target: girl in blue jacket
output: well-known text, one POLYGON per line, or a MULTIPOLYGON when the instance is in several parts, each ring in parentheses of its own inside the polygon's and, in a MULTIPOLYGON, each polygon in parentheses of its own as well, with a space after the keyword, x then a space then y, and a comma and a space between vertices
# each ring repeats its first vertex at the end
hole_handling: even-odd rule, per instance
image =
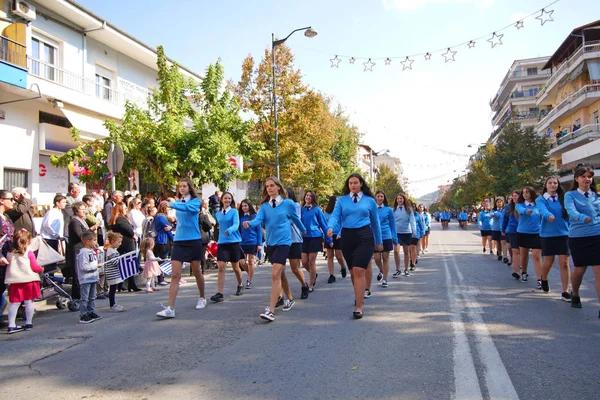
POLYGON ((404 254, 404 276, 409 276, 409 266, 410 258, 409 254, 411 241, 413 237, 416 237, 416 221, 409 202, 403 194, 397 194, 394 203, 393 208, 396 225, 396 230, 398 237, 398 244, 394 250, 394 257, 396 270, 392 277, 396 278, 399 277, 403 274, 400 270, 400 248, 401 246, 404 254))
POLYGON ((595 277, 595 286, 597 295, 600 302, 600 199, 597 194, 597 189, 593 179, 594 175, 594 168, 581 166, 575 170, 572 190, 566 193, 564 201, 569 218, 569 246, 575 267, 572 276, 571 307, 582 308, 579 292, 581 283, 588 266, 592 266, 595 277))
POLYGON ((502 226, 502 230, 506 236, 510 254, 510 260, 508 264, 513 266, 513 270, 512 277, 518 280, 520 279, 520 250, 517 239, 518 215, 516 210, 516 206, 520 195, 520 191, 515 191, 507 198, 509 199, 502 226))
POLYGON ((556 256, 558 256, 558 261, 562 285, 562 299, 570 302, 569 285, 570 276, 568 238, 568 216, 564 204, 564 192, 557 177, 554 176, 547 178, 544 185, 543 194, 536 199, 536 204, 542 216, 540 234, 542 245, 542 254, 543 260, 541 281, 543 292, 549 292, 548 274, 553 265, 556 256))
MULTIPOLYGON (((302 266, 310 273, 309 286, 309 292, 312 292, 316 283, 317 276, 316 267, 316 261, 317 253, 323 251, 323 237, 327 230, 326 222, 321 209, 318 204, 316 193, 310 190, 305 193, 302 204, 301 213, 301 219, 307 231, 303 239, 302 250, 302 266)), ((329 275, 328 283, 335 283, 335 275, 329 275)), ((331 238, 327 237, 326 241, 331 243, 331 238)))
POLYGON ((429 214, 427 209, 424 204, 420 204, 418 207, 419 212, 423 219, 425 227, 425 231, 424 235, 421 239, 420 246, 421 250, 421 254, 426 253, 428 248, 431 220, 430 214, 429 214))
POLYGON ((538 195, 532 187, 528 186, 522 189, 516 208, 519 218, 517 229, 517 240, 520 248, 521 274, 521 282, 527 282, 528 274, 528 268, 529 250, 531 250, 535 270, 537 279, 538 289, 541 289, 541 277, 542 273, 541 258, 541 242, 539 234, 541 225, 541 217, 538 207, 536 207, 535 202, 538 195))
MULTIPOLYGON (((342 278, 345 278, 347 275, 347 270, 345 260, 344 260, 341 248, 341 241, 340 232, 334 232, 331 242, 326 245, 326 250, 328 270, 330 275, 334 275, 334 254, 342 270, 340 270, 342 278)), ((337 196, 331 195, 329 199, 328 203, 324 212, 325 219, 328 223, 331 215, 335 207, 337 200, 337 196)))
MULTIPOLYGON (((309 286, 306 281, 303 269, 301 267, 302 253, 303 237, 299 229, 293 224, 291 226, 291 234, 292 242, 290 249, 289 258, 288 258, 291 270, 294 275, 298 280, 301 286, 301 292, 300 299, 307 299, 309 294, 309 286)), ((288 199, 294 203, 294 208, 296 213, 299 218, 301 217, 301 206, 297 201, 293 188, 287 186, 286 190, 288 199)), ((282 287, 287 287, 289 283, 285 274, 282 274, 281 278, 282 280, 282 287)), ((278 301, 278 305, 283 304, 283 292, 278 301)))
POLYGON ((492 241, 494 241, 496 245, 496 254, 498 258, 498 262, 503 260, 503 255, 507 263, 508 259, 506 256, 506 248, 503 248, 502 245, 503 237, 501 227, 503 214, 504 204, 504 199, 500 197, 496 198, 494 206, 490 213, 492 217, 492 241))
POLYGON ((418 262, 420 239, 424 236, 425 231, 425 227, 424 222, 422 215, 418 211, 416 206, 411 203, 416 224, 416 237, 411 239, 410 254, 411 256, 410 271, 413 271, 416 267, 416 265, 418 262))
POLYGON ((247 273, 246 289, 251 289, 255 266, 256 255, 262 246, 262 227, 258 226, 251 229, 247 229, 243 227, 243 222, 252 220, 256 215, 256 211, 250 200, 245 199, 241 201, 238 213, 239 213, 241 241, 241 248, 247 259, 246 267, 247 273))
MULTIPOLYGON (((398 245, 398 237, 396 231, 396 227, 394 215, 392 208, 388 204, 384 191, 378 190, 375 195, 375 199, 377 204, 383 242, 383 250, 379 252, 375 251, 373 257, 379 270, 377 277, 377 281, 381 281, 381 287, 388 287, 389 256, 395 245, 398 245)), ((367 288, 370 288, 370 283, 367 279, 367 288)))
POLYGON ((492 233, 492 225, 491 221, 492 217, 490 211, 490 206, 487 200, 483 203, 484 210, 480 212, 478 219, 478 225, 480 230, 482 241, 481 241, 483 248, 483 253, 487 252, 486 251, 486 242, 488 245, 490 254, 493 254, 491 237, 492 233))

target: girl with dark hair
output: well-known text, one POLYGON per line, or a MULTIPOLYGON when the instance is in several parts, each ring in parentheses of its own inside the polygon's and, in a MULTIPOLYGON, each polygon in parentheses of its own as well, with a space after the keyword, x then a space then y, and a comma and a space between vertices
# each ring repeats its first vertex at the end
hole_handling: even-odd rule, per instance
POLYGON ((379 251, 383 250, 380 225, 377 210, 377 206, 369 187, 360 174, 354 172, 346 179, 343 190, 343 196, 339 198, 329 221, 327 234, 330 237, 341 228, 343 240, 342 245, 342 252, 350 268, 351 276, 354 287, 355 303, 354 318, 359 319, 363 317, 363 302, 365 291, 365 277, 367 269, 375 249, 379 251))
POLYGON ((411 256, 410 271, 414 271, 418 262, 419 254, 419 247, 421 238, 424 236, 425 229, 423 217, 418 211, 413 203, 409 201, 411 205, 412 211, 414 215, 416 224, 416 237, 411 238, 410 254, 411 256))
POLYGON ((556 256, 558 256, 558 260, 562 285, 562 293, 561 298, 566 301, 570 301, 569 286, 570 275, 569 258, 570 254, 568 246, 568 216, 564 206, 564 192, 557 177, 553 176, 547 178, 544 185, 543 194, 536 199, 536 204, 542 217, 540 233, 542 248, 543 265, 542 267, 541 284, 543 292, 549 292, 548 275, 554 262, 556 256))
POLYGON ((218 292, 209 299, 213 302, 220 302, 224 300, 223 294, 226 268, 227 261, 231 263, 237 282, 236 296, 241 296, 243 291, 242 276, 239 261, 244 259, 240 245, 241 239, 241 235, 239 231, 240 223, 239 214, 235 207, 235 203, 232 193, 226 192, 221 197, 219 203, 220 209, 215 213, 215 217, 220 228, 217 244, 218 244, 217 258, 218 270, 218 292))
MULTIPOLYGON (((138 239, 135 234, 133 226, 127 218, 126 214, 125 203, 118 203, 111 209, 111 217, 108 222, 110 230, 114 232, 119 233, 123 236, 121 245, 118 249, 119 254, 123 255, 136 250, 136 243, 138 239)), ((137 292, 142 290, 136 286, 135 276, 127 277, 127 287, 129 292, 133 291, 137 292)), ((122 283, 118 283, 118 291, 123 291, 122 287, 122 283)), ((74 215, 76 213, 74 208, 74 215)))
POLYGON ((578 167, 574 174, 574 180, 571 191, 566 193, 564 199, 565 207, 569 217, 569 246, 575 267, 571 277, 572 282, 571 307, 578 308, 582 307, 579 290, 584 275, 588 266, 592 266, 595 278, 595 287, 597 296, 600 302, 600 251, 597 251, 600 247, 600 201, 594 180, 594 170, 589 167, 578 167))
POLYGON ((491 216, 489 203, 487 200, 483 202, 483 209, 480 213, 478 217, 478 224, 480 231, 481 237, 481 241, 483 248, 483 253, 487 252, 486 251, 486 242, 488 245, 490 254, 493 254, 492 245, 492 229, 491 216))
MULTIPOLYGON (((379 269, 379 272, 377 276, 377 281, 381 281, 381 285, 383 288, 388 287, 389 256, 395 245, 398 245, 398 236, 396 232, 396 227, 394 213, 391 207, 389 207, 385 194, 382 190, 378 190, 375 195, 375 199, 377 204, 377 210, 380 223, 383 245, 382 251, 375 251, 373 257, 379 269)), ((370 282, 368 280, 367 287, 370 287, 370 282)))
POLYGON ((506 249, 502 247, 502 232, 501 228, 503 211, 504 207, 504 199, 500 197, 495 199, 494 206, 490 214, 492 218, 492 226, 491 233, 492 239, 496 244, 496 254, 498 258, 498 262, 503 260, 503 255, 506 251, 506 249))
POLYGON ((510 250, 510 257, 511 261, 507 265, 513 265, 513 270, 512 277, 518 280, 520 279, 520 251, 517 239, 518 215, 516 208, 520 193, 519 191, 514 191, 510 197, 502 227, 503 232, 505 233, 510 250))
MULTIPOLYGON (((9 263, 7 258, 8 254, 12 247, 12 243, 14 231, 14 227, 10 218, 4 214, 5 212, 14 208, 14 197, 10 191, 0 190, 0 248, 1 252, 0 257, 0 298, 6 288, 5 279, 6 269, 9 263)), ((0 325, 3 325, 2 314, 2 310, 0 307, 0 325)))
POLYGON ((423 218, 425 226, 425 231, 424 235, 421 239, 421 254, 425 254, 428 250, 430 230, 431 221, 431 217, 426 206, 424 204, 420 204, 418 207, 419 212, 423 218))
POLYGON ((521 274, 521 282, 527 282, 528 278, 528 267, 529 251, 531 248, 532 257, 537 279, 537 285, 538 289, 542 289, 541 282, 542 269, 541 262, 541 240, 539 235, 541 224, 540 212, 535 203, 538 196, 532 187, 528 186, 521 190, 518 202, 516 205, 516 209, 519 216, 519 220, 517 228, 517 240, 520 248, 521 274))
MULTIPOLYGON (((302 253, 303 237, 299 229, 293 224, 291 224, 291 242, 289 257, 289 261, 292 273, 294 274, 300 283, 301 287, 301 299, 307 299, 310 292, 309 286, 305 278, 304 272, 300 265, 302 258, 302 253)), ((295 211, 298 217, 301 218, 301 205, 297 202, 295 192, 291 187, 287 187, 286 190, 287 194, 287 198, 293 202, 295 211)), ((289 283, 285 274, 286 273, 282 273, 282 287, 289 287, 289 283)), ((280 296, 277 303, 278 306, 283 305, 283 296, 280 296)))
MULTIPOLYGON (((312 292, 317 279, 316 262, 317 253, 323 250, 323 237, 327 231, 327 225, 322 211, 318 204, 316 193, 310 190, 305 193, 302 203, 301 214, 301 219, 307 230, 307 232, 303 239, 302 250, 302 265, 310 273, 309 292, 312 292)), ((335 283, 335 275, 329 275, 328 283, 335 283)), ((327 237, 326 242, 331 243, 331 238, 327 237)))
POLYGON ((410 204, 405 195, 400 193, 396 195, 393 207, 397 235, 398 237, 398 244, 394 249, 394 256, 396 271, 393 275, 394 278, 400 277, 402 273, 400 270, 400 247, 402 247, 404 255, 404 276, 409 276, 409 266, 410 258, 409 254, 411 241, 414 236, 416 239, 416 220, 410 204))
MULTIPOLYGON (((346 264, 342 254, 341 245, 342 241, 341 240, 340 232, 335 232, 331 239, 333 240, 326 246, 327 263, 328 265, 328 271, 330 275, 334 275, 334 255, 341 267, 341 274, 342 278, 345 278, 347 274, 346 264)), ((337 201, 337 196, 333 195, 329 198, 328 204, 325 209, 324 214, 325 219, 328 223, 337 201)))
POLYGON ((251 289, 255 266, 256 254, 261 249, 262 243, 262 229, 260 225, 252 229, 247 229, 243 227, 243 222, 250 221, 255 218, 256 214, 255 208, 247 198, 241 201, 239 209, 239 213, 241 240, 241 248, 247 259, 247 276, 246 289, 251 289))
POLYGON ((197 310, 206 308, 206 301, 204 295, 204 278, 201 271, 202 247, 200 228, 198 222, 198 217, 201 206, 200 200, 197 196, 193 184, 190 179, 185 178, 178 181, 177 194, 178 200, 170 203, 170 208, 176 210, 177 226, 177 231, 173 241, 172 258, 172 267, 171 282, 169 293, 168 305, 161 311, 156 314, 158 317, 167 318, 175 318, 175 313, 174 306, 178 292, 181 276, 181 271, 183 262, 189 262, 194 273, 199 293, 199 298, 196 307, 197 310))
MULTIPOLYGON (((274 311, 282 290, 282 276, 292 243, 291 236, 291 221, 304 234, 306 230, 296 212, 294 202, 286 198, 287 194, 280 181, 275 177, 269 177, 265 182, 260 209, 253 221, 244 221, 243 226, 247 229, 265 224, 266 232, 267 253, 272 264, 272 285, 270 301, 269 305, 259 317, 270 322, 274 321, 274 311)), ((289 311, 293 307, 294 301, 289 286, 283 288, 288 299, 284 304, 283 311, 289 311)))

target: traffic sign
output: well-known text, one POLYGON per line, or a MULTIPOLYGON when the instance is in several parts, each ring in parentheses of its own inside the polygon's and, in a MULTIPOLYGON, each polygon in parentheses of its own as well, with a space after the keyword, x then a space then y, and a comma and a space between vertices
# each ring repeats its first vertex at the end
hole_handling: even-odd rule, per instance
POLYGON ((114 175, 120 172, 122 168, 124 161, 124 153, 122 148, 118 145, 113 145, 108 153, 107 158, 107 165, 110 172, 114 175))

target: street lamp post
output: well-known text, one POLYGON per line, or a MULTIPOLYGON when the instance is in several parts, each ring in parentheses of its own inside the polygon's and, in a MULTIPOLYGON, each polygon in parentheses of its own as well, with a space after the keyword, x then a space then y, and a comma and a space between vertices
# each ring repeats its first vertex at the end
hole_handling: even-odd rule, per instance
POLYGON ((275 52, 275 48, 286 41, 294 32, 305 30, 304 36, 311 38, 317 35, 317 31, 312 29, 309 25, 309 27, 299 28, 294 30, 283 39, 275 40, 273 32, 272 35, 272 93, 273 115, 274 126, 275 142, 275 158, 276 175, 279 180, 280 178, 280 165, 279 160, 278 137, 278 128, 276 98, 276 75, 275 52))

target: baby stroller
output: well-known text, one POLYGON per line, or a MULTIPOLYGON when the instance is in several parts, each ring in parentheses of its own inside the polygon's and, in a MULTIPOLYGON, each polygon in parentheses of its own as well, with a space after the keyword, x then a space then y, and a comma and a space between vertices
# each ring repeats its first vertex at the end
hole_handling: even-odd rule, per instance
POLYGON ((206 262, 206 268, 209 269, 216 269, 218 268, 217 263, 217 258, 218 244, 214 241, 210 241, 207 246, 206 253, 205 252, 206 262))
MULTIPOLYGON (((51 275, 58 271, 58 267, 52 267, 53 264, 64 261, 64 257, 57 252, 52 248, 39 236, 31 240, 30 250, 37 253, 37 261, 40 266, 44 268, 44 272, 40 273, 41 283, 40 281, 41 297, 35 300, 37 302, 56 298, 55 306, 59 309, 63 309, 67 308, 73 312, 79 309, 77 304, 62 286, 63 281, 63 277, 55 277, 51 275), (45 267, 50 265, 50 268, 45 267)), ((22 303, 17 312, 17 318, 25 319, 25 308, 22 303)))

